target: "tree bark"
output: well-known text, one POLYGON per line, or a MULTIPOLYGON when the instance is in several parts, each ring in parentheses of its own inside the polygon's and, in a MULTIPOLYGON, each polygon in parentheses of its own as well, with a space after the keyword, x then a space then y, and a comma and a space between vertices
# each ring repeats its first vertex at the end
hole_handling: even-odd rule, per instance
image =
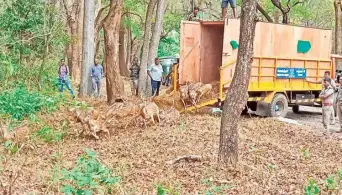
POLYGON ((125 63, 126 61, 126 67, 130 67, 131 66, 131 62, 132 46, 132 33, 129 27, 128 29, 127 27, 126 32, 127 30, 126 36, 127 34, 126 41, 126 58, 125 63))
POLYGON ((107 100, 110 105, 115 102, 116 97, 124 95, 124 89, 123 82, 120 75, 119 58, 119 35, 121 19, 122 11, 122 0, 111 0, 108 14, 104 20, 103 27, 104 31, 105 47, 105 51, 104 62, 106 65, 106 72, 107 100))
MULTIPOLYGON (((335 42, 334 46, 335 54, 337 54, 341 55, 342 53, 342 9, 341 0, 338 0, 334 2, 335 12, 335 42)), ((342 70, 342 60, 340 59, 336 59, 336 69, 342 70)))
POLYGON ((80 63, 80 59, 81 49, 80 44, 82 35, 78 35, 80 34, 79 28, 80 24, 82 26, 79 21, 80 13, 82 2, 79 0, 73 0, 71 3, 71 9, 68 7, 70 3, 70 1, 63 0, 62 2, 67 18, 67 31, 71 39, 70 43, 68 44, 66 48, 67 52, 68 64, 70 69, 70 73, 73 83, 79 84, 80 82, 81 68, 80 63))
MULTIPOLYGON (((167 0, 158 0, 157 4, 156 17, 156 21, 154 25, 154 31, 153 31, 151 40, 149 48, 149 56, 148 65, 151 65, 154 61, 154 60, 157 56, 158 48, 162 31, 163 29, 163 22, 164 16, 167 6, 167 0)), ((146 84, 146 92, 148 93, 152 92, 151 86, 150 84, 151 80, 147 79, 146 84)))
POLYGON ((103 12, 111 5, 109 4, 99 9, 97 12, 95 20, 95 55, 98 56, 99 54, 99 49, 101 40, 100 33, 101 30, 103 26, 104 18, 105 17, 102 17, 103 12))
POLYGON ((221 119, 220 140, 218 161, 226 165, 230 164, 235 165, 238 160, 238 124, 242 110, 243 109, 248 97, 248 86, 251 73, 253 52, 253 45, 255 33, 256 19, 255 13, 256 11, 256 0, 243 0, 240 23, 239 47, 237 61, 232 82, 230 85, 223 107, 223 115, 221 119))
POLYGON ((146 91, 147 87, 147 80, 149 80, 147 74, 147 70, 149 55, 150 36, 151 32, 153 14, 154 8, 157 1, 158 0, 149 0, 149 4, 148 4, 145 22, 144 35, 142 52, 142 56, 141 60, 139 78, 139 95, 147 95, 148 92, 146 91))
POLYGON ((167 4, 168 3, 167 0, 158 0, 156 15, 156 22, 155 22, 153 34, 151 40, 149 51, 149 60, 148 64, 151 64, 157 56, 158 48, 162 31, 163 29, 163 23, 164 15, 166 10, 167 4))
POLYGON ((80 94, 79 94, 81 97, 90 96, 92 91, 90 75, 90 71, 91 67, 94 63, 94 27, 95 23, 94 20, 95 8, 95 4, 94 0, 85 0, 84 3, 84 12, 83 45, 83 58, 81 81, 80 90, 80 94))
POLYGON ((129 75, 128 67, 126 66, 125 59, 125 31, 124 27, 121 26, 119 33, 119 62, 120 72, 121 76, 128 77, 129 75))

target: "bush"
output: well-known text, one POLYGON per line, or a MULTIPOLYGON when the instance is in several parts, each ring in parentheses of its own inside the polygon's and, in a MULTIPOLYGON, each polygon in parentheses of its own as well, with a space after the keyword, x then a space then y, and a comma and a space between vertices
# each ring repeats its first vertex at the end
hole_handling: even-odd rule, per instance
POLYGON ((56 109, 57 102, 57 98, 53 98, 48 96, 43 95, 37 92, 29 92, 26 88, 22 87, 20 88, 16 88, 12 90, 6 91, 0 95, 0 114, 6 114, 10 115, 13 119, 22 120, 26 117, 36 113, 36 112, 40 111, 44 108, 46 111, 50 112, 56 109))
POLYGON ((76 164, 71 171, 66 170, 62 171, 63 178, 62 178, 64 186, 63 184, 62 192, 68 195, 74 195, 72 194, 82 195, 99 194, 112 193, 113 188, 115 184, 119 183, 121 177, 117 176, 114 176, 111 170, 102 165, 96 156, 96 153, 88 149, 87 149, 85 153, 77 160, 76 164))
POLYGON ((48 143, 53 143, 57 142, 62 141, 63 138, 66 132, 58 131, 50 127, 46 126, 40 129, 40 130, 35 132, 34 134, 37 138, 38 137, 48 143))

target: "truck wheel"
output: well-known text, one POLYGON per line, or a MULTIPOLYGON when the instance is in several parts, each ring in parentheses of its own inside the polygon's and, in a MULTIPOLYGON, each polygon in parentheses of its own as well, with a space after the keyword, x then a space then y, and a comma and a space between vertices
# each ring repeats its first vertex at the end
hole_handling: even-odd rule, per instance
POLYGON ((244 115, 248 113, 248 110, 246 106, 245 106, 241 114, 244 115))
POLYGON ((299 105, 293 105, 292 107, 292 111, 295 113, 299 113, 299 105))
POLYGON ((273 99, 270 105, 269 114, 269 116, 274 117, 285 117, 287 115, 288 109, 288 102, 286 97, 282 94, 276 94, 273 99))

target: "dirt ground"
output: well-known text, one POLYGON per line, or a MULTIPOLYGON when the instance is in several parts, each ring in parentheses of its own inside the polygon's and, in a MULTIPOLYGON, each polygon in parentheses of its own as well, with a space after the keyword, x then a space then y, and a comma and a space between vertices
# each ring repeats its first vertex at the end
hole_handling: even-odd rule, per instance
MULTIPOLYGON (((307 125, 298 126, 281 122, 275 119, 244 116, 239 127, 239 162, 236 167, 224 168, 216 163, 218 153, 220 118, 207 115, 182 115, 178 124, 167 126, 151 126, 147 128, 110 129, 110 137, 103 137, 98 141, 82 137, 67 137, 61 144, 54 144, 38 143, 38 148, 12 156, 4 155, 9 161, 5 172, 0 178, 5 182, 10 170, 18 169, 18 164, 24 163, 21 174, 13 187, 14 194, 59 194, 61 183, 54 183, 52 175, 56 160, 56 151, 60 154, 60 160, 62 168, 71 168, 78 156, 82 154, 86 148, 91 148, 96 152, 103 163, 117 172, 121 177, 118 194, 137 195, 156 194, 156 184, 162 185, 176 194, 207 194, 212 190, 224 184, 225 191, 212 194, 303 194, 303 190, 310 178, 314 179, 322 190, 322 194, 328 194, 332 192, 325 190, 324 183, 329 174, 336 174, 342 163, 342 149, 340 140, 335 137, 327 138, 316 128, 312 128, 307 125), (171 165, 166 162, 184 155, 202 155, 201 162, 188 162, 184 161, 171 165)), ((295 115, 290 113, 289 117, 302 122, 310 118, 311 123, 319 126, 320 116, 317 112, 295 115)), ((6 154, 4 149, 1 145, 0 154, 6 154)))
MULTIPOLYGON (((323 130, 322 117, 322 111, 321 107, 320 107, 300 106, 300 112, 296 114, 292 112, 292 108, 289 108, 289 111, 286 117, 287 118, 295 120, 299 123, 310 127, 318 131, 322 131, 323 130)), ((334 125, 331 125, 331 128, 334 133, 334 137, 335 136, 339 137, 340 134, 342 138, 342 133, 337 133, 340 129, 340 124, 338 118, 339 117, 335 117, 335 121, 336 121, 334 125)))
MULTIPOLYGON (((4 171, 0 178, 1 183, 7 184, 11 172, 17 173, 19 168, 21 173, 13 186, 13 195, 37 195, 46 194, 51 195, 60 194, 62 183, 54 179, 53 174, 58 161, 60 169, 70 169, 74 164, 77 158, 88 148, 94 150, 98 155, 102 163, 113 170, 122 179, 115 194, 130 195, 157 195, 156 185, 161 185, 173 195, 218 194, 238 195, 243 194, 277 195, 302 194, 310 179, 314 179, 321 190, 321 194, 342 194, 342 190, 327 190, 325 184, 327 177, 332 174, 336 174, 341 167, 342 161, 342 133, 334 133, 332 137, 323 136, 321 108, 301 107, 299 114, 295 114, 290 111, 286 118, 294 120, 303 125, 296 125, 269 118, 243 116, 239 126, 239 161, 236 167, 223 167, 217 163, 219 141, 220 117, 205 115, 181 115, 181 119, 177 123, 168 125, 149 126, 145 129, 137 127, 121 128, 111 128, 109 137, 101 136, 100 140, 84 137, 67 136, 62 143, 52 144, 37 142, 35 150, 25 150, 15 155, 8 155, 3 145, 0 146, 0 156, 2 160, 0 167, 4 171), (201 155, 201 162, 181 161, 171 165, 166 162, 184 155, 201 155)), ((51 124, 57 124, 61 121, 54 121, 62 116, 66 116, 70 113, 57 113, 42 117, 51 124)), ((96 103, 95 107, 105 107, 105 96, 102 103, 96 103)), ((338 130, 339 126, 338 120, 333 129, 338 130)), ((129 88, 125 86, 125 91, 129 93, 129 88)))

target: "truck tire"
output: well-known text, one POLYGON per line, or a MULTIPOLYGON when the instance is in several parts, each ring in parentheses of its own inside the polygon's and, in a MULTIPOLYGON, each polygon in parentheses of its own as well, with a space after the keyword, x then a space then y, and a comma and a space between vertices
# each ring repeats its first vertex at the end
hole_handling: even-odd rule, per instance
POLYGON ((297 113, 295 114, 299 113, 299 105, 293 105, 292 108, 293 113, 297 113))
POLYGON ((248 113, 248 109, 247 106, 244 106, 244 108, 241 114, 244 115, 246 115, 248 113))
POLYGON ((288 102, 286 97, 282 94, 277 94, 274 96, 269 108, 269 116, 274 117, 285 117, 287 115, 288 109, 288 102))

